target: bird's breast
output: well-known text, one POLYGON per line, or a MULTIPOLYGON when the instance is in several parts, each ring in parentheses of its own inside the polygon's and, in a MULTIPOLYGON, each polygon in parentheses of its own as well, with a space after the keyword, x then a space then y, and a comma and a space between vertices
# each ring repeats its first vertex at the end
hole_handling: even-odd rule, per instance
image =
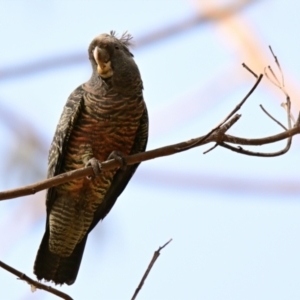
MULTIPOLYGON (((125 155, 129 155, 131 151, 139 124, 141 116, 144 110, 144 103, 142 98, 131 98, 127 97, 119 98, 114 94, 109 97, 98 98, 90 94, 86 94, 82 111, 78 120, 70 134, 63 166, 64 172, 84 167, 88 160, 94 157, 100 161, 105 161, 113 151, 118 151, 125 155)), ((59 189, 74 193, 92 188, 92 192, 96 192, 100 187, 107 189, 113 177, 115 171, 103 172, 100 177, 91 182, 84 178, 72 181, 64 185, 59 189)))

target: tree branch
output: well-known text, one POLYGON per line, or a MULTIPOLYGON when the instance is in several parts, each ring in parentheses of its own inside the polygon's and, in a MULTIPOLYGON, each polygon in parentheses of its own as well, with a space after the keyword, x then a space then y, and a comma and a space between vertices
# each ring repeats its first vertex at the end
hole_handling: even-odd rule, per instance
POLYGON ((258 75, 253 71, 244 63, 242 63, 242 66, 246 69, 256 78, 258 78, 258 75))
POLYGON ((257 152, 246 150, 239 146, 240 147, 235 147, 225 143, 221 143, 219 144, 220 146, 228 149, 237 153, 251 156, 262 157, 273 157, 282 155, 286 153, 290 148, 291 143, 291 139, 289 137, 287 144, 285 148, 276 152, 269 153, 257 152))
POLYGON ((1 267, 7 271, 19 277, 17 278, 27 282, 31 287, 32 291, 35 291, 36 288, 44 290, 57 296, 63 299, 70 300, 74 300, 70 296, 60 291, 49 286, 43 284, 30 278, 26 275, 23 273, 0 261, 0 267, 1 267))
POLYGON ((159 249, 155 251, 153 256, 142 278, 137 288, 136 289, 134 294, 132 298, 130 299, 132 300, 136 299, 136 298, 144 283, 151 270, 153 266, 160 254, 160 251, 168 245, 172 240, 171 238, 168 242, 163 245, 164 246, 159 247, 159 249))
POLYGON ((281 127, 286 130, 288 129, 279 121, 275 118, 269 113, 268 112, 263 106, 263 105, 260 104, 260 106, 264 113, 268 116, 281 127))
MULTIPOLYGON (((199 139, 196 140, 194 144, 193 143, 188 146, 187 145, 184 149, 183 147, 182 150, 187 150, 194 147, 198 145, 198 144, 201 145, 203 141, 207 139, 209 137, 229 120, 242 106, 254 91, 262 80, 263 76, 261 73, 259 77, 257 75, 257 79, 254 85, 244 98, 242 100, 225 119, 221 122, 215 127, 207 134, 199 139)), ((249 70, 253 75, 253 73, 248 67, 247 70, 249 70)))
MULTIPOLYGON (((300 133, 300 114, 293 128, 291 128, 291 106, 290 99, 284 87, 283 74, 281 85, 271 68, 269 69, 275 79, 275 83, 266 72, 266 76, 278 87, 283 91, 286 96, 286 103, 288 119, 288 130, 276 135, 257 139, 249 139, 232 136, 224 133, 242 116, 235 114, 241 107, 253 92, 261 81, 263 74, 257 76, 250 68, 243 64, 243 65, 250 73, 256 77, 256 81, 254 85, 243 99, 225 119, 205 135, 200 137, 183 142, 132 155, 125 157, 128 166, 156 158, 171 155, 212 142, 217 143, 214 147, 204 153, 212 150, 218 145, 239 153, 254 156, 262 156, 267 157, 281 155, 287 152, 290 148, 292 136, 300 133), (288 139, 286 147, 284 149, 274 153, 259 153, 246 150, 229 145, 227 143, 233 144, 255 146, 259 146, 276 142, 284 139, 288 139)), ((85 167, 58 175, 43 181, 23 187, 6 191, 0 192, 0 200, 4 200, 34 194, 39 191, 53 187, 75 179, 94 175, 93 167, 85 167)), ((119 162, 115 160, 108 160, 101 163, 101 167, 103 171, 120 168, 119 162)), ((279 63, 277 59, 272 52, 276 63, 281 73, 282 73, 279 63)))
MULTIPOLYGON (((218 133, 222 131, 226 124, 221 127, 209 137, 204 140, 204 136, 193 139, 183 142, 132 155, 125 157, 127 165, 131 165, 146 161, 160 157, 171 155, 188 150, 193 143, 193 147, 197 147, 213 142, 220 144, 224 142, 234 144, 254 146, 259 146, 276 142, 286 139, 300 133, 300 124, 291 129, 275 135, 257 139, 250 139, 237 137, 229 135, 224 135, 218 133), (199 140, 203 140, 200 144, 199 140)), ((92 167, 85 167, 58 175, 49 179, 19 188, 0 192, 0 200, 4 200, 33 194, 42 190, 62 184, 71 180, 94 175, 92 167)), ((104 171, 114 169, 119 167, 119 163, 114 160, 110 160, 102 162, 102 170, 104 171)))
MULTIPOLYGON (((285 109, 287 113, 288 125, 288 129, 271 115, 266 111, 262 105, 260 105, 261 109, 274 121, 280 126, 287 131, 292 128, 292 119, 294 122, 296 127, 300 125, 295 121, 291 113, 291 103, 290 98, 284 86, 284 78, 282 70, 277 57, 275 55, 271 47, 269 46, 271 52, 277 66, 280 72, 281 78, 281 83, 271 67, 265 68, 265 74, 268 79, 277 87, 282 90, 286 97, 286 103, 281 104, 285 109), (268 74, 267 69, 272 76, 272 77, 268 74)), ((241 147, 235 147, 227 144, 223 142, 219 145, 228 149, 238 153, 252 156, 263 157, 273 157, 277 156, 282 155, 289 151, 292 141, 291 135, 287 140, 285 148, 276 152, 268 153, 257 152, 246 150, 241 147)), ((257 78, 257 76, 250 68, 243 64, 246 69, 257 78)))

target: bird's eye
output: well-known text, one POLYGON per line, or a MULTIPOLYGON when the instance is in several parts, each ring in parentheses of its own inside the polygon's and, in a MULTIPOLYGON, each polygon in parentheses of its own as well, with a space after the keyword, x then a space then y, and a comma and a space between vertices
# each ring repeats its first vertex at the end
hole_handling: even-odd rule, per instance
POLYGON ((120 48, 118 46, 114 46, 116 47, 114 48, 118 50, 120 48))

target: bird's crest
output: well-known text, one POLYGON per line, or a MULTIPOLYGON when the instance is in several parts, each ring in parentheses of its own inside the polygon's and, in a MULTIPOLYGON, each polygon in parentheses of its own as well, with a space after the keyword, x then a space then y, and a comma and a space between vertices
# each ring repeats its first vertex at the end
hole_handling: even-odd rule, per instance
POLYGON ((126 31, 125 31, 119 39, 117 36, 117 35, 116 31, 111 30, 110 33, 110 35, 119 40, 125 47, 128 47, 132 46, 132 42, 131 41, 133 38, 133 36, 126 31))

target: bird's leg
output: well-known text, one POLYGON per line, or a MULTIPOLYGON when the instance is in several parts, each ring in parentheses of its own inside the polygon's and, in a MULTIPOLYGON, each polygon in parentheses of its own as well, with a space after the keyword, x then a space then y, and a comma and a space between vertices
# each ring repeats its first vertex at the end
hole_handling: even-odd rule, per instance
POLYGON ((127 162, 124 155, 119 151, 113 151, 109 156, 107 160, 113 159, 117 161, 119 163, 120 167, 120 169, 125 170, 127 166, 127 162))
POLYGON ((94 176, 87 176, 87 179, 91 180, 92 179, 95 177, 99 176, 101 173, 101 165, 100 161, 95 158, 91 158, 86 164, 85 167, 87 167, 91 166, 94 172, 94 176))

